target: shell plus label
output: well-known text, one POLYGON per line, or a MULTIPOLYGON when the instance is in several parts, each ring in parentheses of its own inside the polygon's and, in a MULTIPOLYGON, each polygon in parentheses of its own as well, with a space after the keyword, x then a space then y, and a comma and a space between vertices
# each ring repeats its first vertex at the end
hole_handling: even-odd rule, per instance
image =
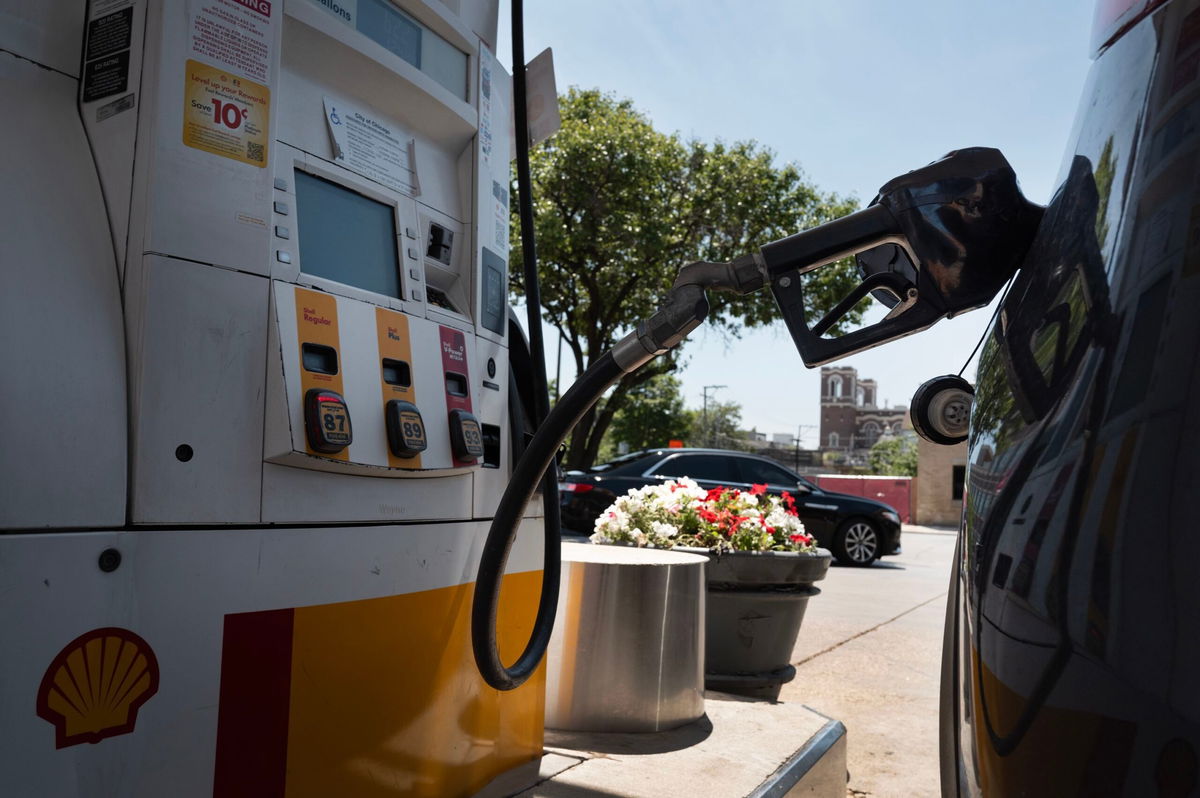
POLYGON ((185 77, 183 139, 185 145, 261 168, 266 167, 269 142, 269 125, 270 91, 268 87, 191 59, 186 62, 185 77))
MULTIPOLYGON (((377 339, 382 366, 392 366, 381 374, 382 400, 386 414, 390 401, 399 400, 407 404, 416 401, 411 365, 412 357, 408 319, 401 313, 376 307, 377 339)), ((420 453, 427 445, 422 418, 414 406, 398 410, 395 422, 387 421, 398 425, 398 431, 406 449, 413 453, 406 457, 397 454, 394 447, 389 447, 389 466, 417 469, 421 467, 420 453)))

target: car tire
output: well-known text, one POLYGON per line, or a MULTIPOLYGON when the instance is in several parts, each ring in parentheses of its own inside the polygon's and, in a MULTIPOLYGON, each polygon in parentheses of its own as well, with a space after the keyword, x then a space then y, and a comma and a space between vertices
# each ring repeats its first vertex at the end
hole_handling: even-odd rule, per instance
POLYGON ((848 519, 838 529, 833 541, 832 552, 840 564, 855 567, 868 567, 881 555, 882 541, 878 528, 866 519, 860 517, 848 519))

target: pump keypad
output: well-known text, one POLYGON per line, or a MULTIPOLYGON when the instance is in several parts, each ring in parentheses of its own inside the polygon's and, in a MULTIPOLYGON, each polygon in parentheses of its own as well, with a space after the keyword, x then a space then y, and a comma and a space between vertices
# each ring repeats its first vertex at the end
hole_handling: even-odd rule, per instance
POLYGON ((417 407, 411 402, 394 399, 387 402, 385 409, 386 425, 389 448, 396 457, 412 458, 427 448, 427 441, 422 417, 417 407))
POLYGON ((454 456, 460 460, 474 460, 483 455, 484 451, 482 435, 478 420, 469 412, 459 409, 451 410, 449 415, 451 443, 454 456))
POLYGON ((353 439, 350 415, 344 398, 338 393, 332 390, 312 388, 305 395, 305 428, 309 446, 315 451, 328 454, 338 453, 351 444, 353 439))

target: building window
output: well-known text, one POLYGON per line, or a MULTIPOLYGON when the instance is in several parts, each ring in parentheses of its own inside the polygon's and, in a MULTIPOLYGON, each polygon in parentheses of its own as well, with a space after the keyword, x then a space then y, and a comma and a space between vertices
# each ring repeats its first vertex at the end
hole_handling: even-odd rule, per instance
POLYGON ((839 437, 837 433, 830 433, 828 437, 828 443, 829 447, 834 448, 838 447, 839 443, 839 437))
POLYGON ((868 448, 872 446, 878 441, 880 434, 880 426, 873 421, 869 421, 862 426, 862 434, 864 441, 864 446, 868 448))
POLYGON ((842 380, 840 376, 834 374, 829 381, 829 395, 834 398, 840 398, 842 395, 842 380))
POLYGON ((955 501, 961 501, 963 496, 965 476, 965 465, 956 465, 952 467, 952 499, 955 501))

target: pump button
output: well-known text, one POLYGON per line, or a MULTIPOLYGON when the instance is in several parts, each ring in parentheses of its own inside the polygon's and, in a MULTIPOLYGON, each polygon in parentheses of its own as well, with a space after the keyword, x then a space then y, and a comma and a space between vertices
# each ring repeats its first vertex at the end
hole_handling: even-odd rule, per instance
POLYGON ((385 407, 386 426, 389 448, 396 457, 405 458, 412 457, 427 449, 427 442, 422 418, 418 409, 412 402, 394 399, 388 401, 385 407))
POLYGON ((352 429, 349 412, 345 400, 339 393, 326 389, 312 388, 305 394, 305 426, 308 444, 314 451, 330 454, 338 453, 352 443, 352 429))
POLYGON ((289 208, 288 204, 284 202, 276 201, 273 206, 275 212, 281 215, 289 215, 289 208))
POLYGON ((276 177, 274 180, 274 188, 284 191, 288 191, 289 187, 288 181, 284 178, 280 177, 276 177))
POLYGON ((480 425, 477 419, 469 412, 459 409, 454 409, 449 414, 452 451, 458 460, 473 460, 483 455, 484 448, 480 425))

